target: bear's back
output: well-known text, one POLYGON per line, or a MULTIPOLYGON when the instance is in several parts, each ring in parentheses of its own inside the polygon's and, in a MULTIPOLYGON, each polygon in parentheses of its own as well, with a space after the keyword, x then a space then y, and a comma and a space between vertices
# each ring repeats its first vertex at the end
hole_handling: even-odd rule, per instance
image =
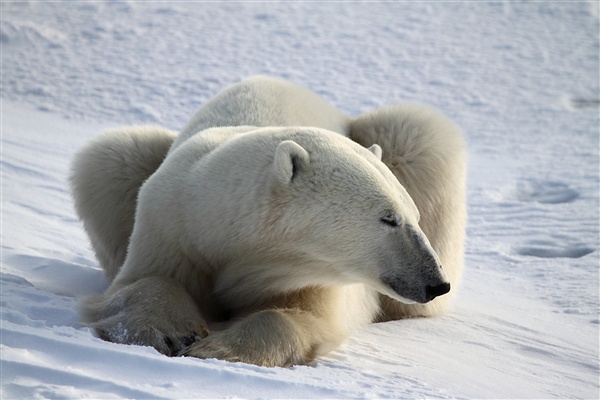
POLYGON ((171 148, 171 152, 189 138, 202 130, 213 127, 238 126, 248 125, 260 127, 273 126, 312 126, 326 129, 340 133, 346 132, 350 118, 318 95, 305 88, 285 80, 264 76, 255 76, 244 80, 224 90, 198 110, 184 128, 171 148))

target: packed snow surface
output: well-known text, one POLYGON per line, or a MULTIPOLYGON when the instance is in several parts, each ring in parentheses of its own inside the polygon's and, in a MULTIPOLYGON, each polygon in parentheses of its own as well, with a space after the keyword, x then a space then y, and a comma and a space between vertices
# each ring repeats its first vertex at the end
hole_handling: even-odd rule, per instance
POLYGON ((0 41, 2 48, 2 151, 1 398, 599 398, 599 360, 599 11, 598 2, 330 2, 154 2, 105 0, 90 2, 2 2, 0 41), (434 105, 456 121, 464 130, 469 146, 468 208, 469 219, 465 277, 453 311, 442 318, 407 320, 373 325, 351 337, 342 347, 311 365, 284 369, 188 358, 168 358, 147 347, 119 345, 101 341, 79 323, 76 307, 81 296, 102 291, 107 286, 72 206, 67 181, 70 158, 79 147, 106 127, 145 122, 179 130, 198 107, 230 83, 258 73, 287 78, 312 89, 351 115, 400 101, 415 101, 434 105))

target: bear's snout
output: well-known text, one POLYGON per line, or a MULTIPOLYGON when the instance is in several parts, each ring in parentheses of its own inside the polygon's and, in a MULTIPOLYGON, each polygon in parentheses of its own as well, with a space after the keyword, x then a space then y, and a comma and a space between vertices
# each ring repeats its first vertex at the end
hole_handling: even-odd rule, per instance
POLYGON ((431 285, 427 285, 426 290, 426 298, 427 302, 431 301, 432 300, 438 296, 444 295, 450 291, 451 287, 450 283, 446 282, 443 283, 438 285, 433 286, 431 285))
POLYGON ((430 302, 435 298, 443 295, 449 292, 451 288, 450 283, 445 280, 435 279, 430 280, 428 284, 413 282, 411 283, 399 277, 394 277, 389 275, 387 276, 382 276, 382 280, 391 291, 385 290, 381 292, 403 303, 410 304, 414 302, 424 304, 430 302))

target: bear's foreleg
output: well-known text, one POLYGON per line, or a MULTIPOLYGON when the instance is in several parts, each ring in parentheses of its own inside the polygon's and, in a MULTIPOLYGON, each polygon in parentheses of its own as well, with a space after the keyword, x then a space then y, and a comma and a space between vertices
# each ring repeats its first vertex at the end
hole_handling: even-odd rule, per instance
POLYGON ((202 359, 213 358, 234 362, 241 362, 270 367, 278 366, 283 367, 299 364, 307 364, 318 356, 327 352, 340 343, 344 338, 344 334, 336 334, 336 329, 332 328, 323 318, 318 317, 307 311, 296 309, 271 309, 255 313, 239 321, 224 331, 215 333, 201 340, 194 343, 179 355, 197 357, 202 359))
POLYGON ((147 277, 125 286, 109 289, 106 294, 90 296, 81 304, 81 313, 85 324, 94 330, 104 340, 118 343, 150 346, 167 356, 174 356, 187 346, 209 334, 207 326, 191 297, 181 285, 170 279, 159 277, 147 277))

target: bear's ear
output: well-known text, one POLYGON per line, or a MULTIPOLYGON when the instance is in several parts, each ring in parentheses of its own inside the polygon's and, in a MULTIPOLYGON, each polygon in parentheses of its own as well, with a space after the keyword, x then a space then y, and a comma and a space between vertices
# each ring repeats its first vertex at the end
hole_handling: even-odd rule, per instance
POLYGON ((288 185, 294 178, 296 174, 310 164, 309 155, 307 151, 295 142, 290 140, 287 140, 282 142, 278 145, 276 150, 273 164, 274 172, 274 177, 277 184, 282 185, 288 185))
POLYGON ((381 161, 382 159, 382 151, 381 147, 377 144, 373 144, 372 146, 367 149, 372 153, 381 161))

